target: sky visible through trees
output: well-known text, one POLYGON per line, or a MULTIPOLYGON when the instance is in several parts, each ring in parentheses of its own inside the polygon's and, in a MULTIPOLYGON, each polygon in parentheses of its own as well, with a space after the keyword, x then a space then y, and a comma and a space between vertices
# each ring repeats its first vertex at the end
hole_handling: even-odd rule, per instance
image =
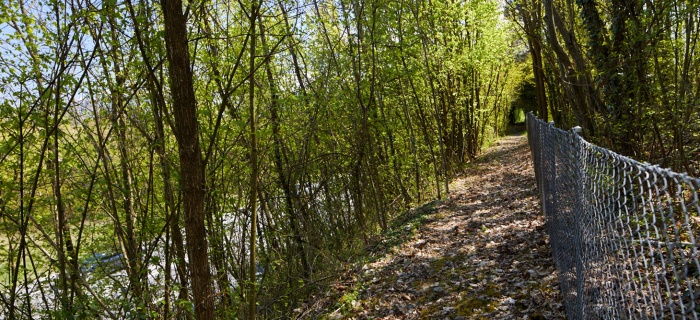
POLYGON ((387 0, 160 1, 140 0, 8 0, 0 2, 0 311, 8 319, 40 317, 69 318, 252 318, 252 309, 261 317, 279 317, 290 313, 339 266, 351 260, 378 233, 389 228, 392 217, 410 207, 449 194, 449 180, 495 138, 503 133, 514 108, 536 110, 563 125, 580 124, 594 141, 639 158, 695 172, 698 158, 698 59, 694 53, 698 34, 698 5, 691 1, 605 1, 387 0))

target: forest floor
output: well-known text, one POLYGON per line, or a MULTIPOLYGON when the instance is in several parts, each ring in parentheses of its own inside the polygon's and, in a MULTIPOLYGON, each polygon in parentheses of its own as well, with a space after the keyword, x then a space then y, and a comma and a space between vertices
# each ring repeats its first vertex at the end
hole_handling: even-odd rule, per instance
POLYGON ((369 246, 366 259, 353 267, 324 292, 311 297, 307 303, 295 310, 297 318, 308 319, 565 319, 555 266, 552 260, 548 237, 545 230, 545 220, 539 209, 535 179, 526 138, 521 131, 512 133, 499 140, 481 156, 469 164, 464 172, 451 182, 449 199, 431 202, 412 210, 395 221, 390 231, 382 235, 369 246))

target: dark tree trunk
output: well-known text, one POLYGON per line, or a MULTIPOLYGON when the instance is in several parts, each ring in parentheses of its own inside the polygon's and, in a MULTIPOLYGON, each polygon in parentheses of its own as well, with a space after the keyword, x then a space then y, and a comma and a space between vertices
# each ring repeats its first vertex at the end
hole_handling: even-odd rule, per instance
POLYGON ((178 144, 180 162, 181 182, 185 220, 186 237, 194 300, 196 319, 214 319, 214 304, 210 270, 208 259, 208 250, 204 220, 204 205, 205 187, 203 161, 199 144, 196 105, 187 39, 186 19, 182 11, 182 0, 162 0, 166 47, 169 64, 169 71, 173 101, 173 110, 175 121, 175 132, 178 144))
POLYGON ((539 34, 541 29, 541 9, 539 0, 536 0, 529 3, 524 2, 520 12, 523 19, 523 27, 527 37, 528 44, 532 58, 532 62, 535 84, 538 117, 548 122, 548 112, 545 87, 545 79, 543 66, 541 42, 541 38, 539 34))

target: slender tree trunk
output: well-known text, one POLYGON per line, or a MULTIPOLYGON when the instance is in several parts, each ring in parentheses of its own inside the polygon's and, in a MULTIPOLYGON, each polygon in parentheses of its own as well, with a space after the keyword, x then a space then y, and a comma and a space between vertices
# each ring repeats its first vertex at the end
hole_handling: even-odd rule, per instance
MULTIPOLYGON (((295 245, 295 256, 299 257, 302 267, 302 276, 307 279, 310 275, 310 268, 301 235, 299 231, 298 218, 298 214, 293 203, 297 193, 291 185, 290 176, 284 166, 282 151, 286 149, 280 131, 279 105, 278 90, 277 84, 274 78, 269 57, 265 62, 265 70, 271 94, 270 111, 270 119, 272 128, 273 148, 273 157, 278 181, 283 190, 286 209, 295 245)), ((260 38, 263 50, 263 54, 267 57, 270 53, 267 44, 265 36, 265 30, 263 24, 259 22, 260 28, 260 38)), ((298 82, 302 80, 299 68, 295 67, 298 82)), ((295 50, 290 49, 290 53, 294 56, 293 51, 295 50)))
MULTIPOLYGON (((408 107, 408 97, 403 105, 404 116, 406 119, 407 124, 411 141, 410 150, 413 156, 414 166, 414 182, 416 189, 418 203, 422 202, 422 196, 423 190, 422 190, 420 166, 418 159, 417 142, 411 119, 411 113, 408 107)), ((404 45, 403 26, 403 2, 402 0, 398 19, 399 51, 403 69, 407 70, 403 49, 404 45)), ((408 96, 404 89, 403 80, 400 83, 400 89, 403 97, 408 96)), ((413 91, 415 92, 411 78, 409 77, 408 81, 409 81, 413 91)), ((421 104, 416 95, 415 99, 416 103, 421 104)))
MULTIPOLYGON (((73 248, 70 231, 68 223, 68 219, 63 201, 61 185, 62 185, 58 134, 58 130, 56 130, 49 144, 49 149, 51 149, 52 157, 47 158, 47 165, 50 169, 52 176, 51 183, 55 204, 54 230, 56 237, 56 248, 58 261, 61 308, 69 312, 73 312, 73 302, 71 298, 69 279, 69 273, 71 273, 72 267, 69 250, 72 252, 73 248)), ((54 111, 58 111, 60 98, 60 87, 57 87, 55 93, 57 106, 54 111)), ((47 112, 46 123, 48 124, 49 113, 47 112)), ((54 117, 53 121, 57 120, 54 117)))
MULTIPOLYGON (((126 229, 125 239, 125 244, 126 252, 125 257, 127 270, 133 291, 134 297, 140 302, 145 302, 142 298, 142 287, 140 274, 141 266, 141 259, 138 249, 138 244, 134 232, 134 224, 135 220, 134 207, 134 199, 132 189, 132 175, 128 160, 129 156, 126 144, 126 124, 124 119, 125 107, 125 102, 122 96, 126 79, 124 72, 127 70, 121 70, 120 53, 117 47, 109 48, 115 75, 115 82, 111 86, 111 101, 112 113, 110 118, 112 126, 116 130, 117 136, 117 146, 119 154, 119 168, 121 172, 120 190, 123 195, 119 198, 123 199, 122 208, 124 212, 124 221, 126 229)), ((113 13, 109 15, 110 33, 114 42, 118 37, 113 13)), ((105 74, 108 74, 108 68, 105 63, 103 66, 105 74)))
POLYGON ((194 307, 196 319, 202 320, 215 318, 214 300, 208 255, 208 249, 204 219, 204 207, 205 187, 204 166, 199 141, 196 100, 194 92, 192 71, 190 67, 189 49, 187 35, 186 19, 182 11, 182 0, 162 0, 166 47, 169 67, 175 124, 175 131, 178 144, 180 162, 181 180, 188 254, 194 299, 194 307))
POLYGON ((530 0, 521 10, 521 15, 523 18, 523 25, 526 34, 532 58, 532 63, 535 83, 538 117, 547 122, 549 117, 545 91, 544 70, 542 58, 541 37, 539 36, 540 32, 541 10, 540 0, 530 0))
MULTIPOLYGON (((427 36, 421 27, 422 22, 420 18, 418 8, 416 8, 414 12, 414 20, 418 29, 421 43, 423 63, 428 76, 427 82, 428 82, 431 91, 431 99, 430 99, 433 110, 433 115, 438 131, 438 144, 442 166, 443 180, 446 196, 449 195, 449 189, 448 166, 444 142, 444 132, 445 128, 441 125, 439 108, 436 101, 438 93, 435 87, 435 80, 428 58, 428 41, 427 36)), ((439 184, 439 174, 436 172, 437 186, 437 192, 438 198, 441 198, 441 192, 439 184)))
MULTIPOLYGON (((134 32, 137 42, 146 70, 147 79, 146 84, 150 94, 155 129, 154 146, 158 155, 163 183, 163 194, 165 201, 165 219, 168 224, 169 231, 166 236, 166 269, 165 298, 164 317, 167 318, 171 308, 169 292, 171 277, 170 272, 171 256, 169 251, 171 244, 174 249, 176 270, 180 285, 179 284, 178 300, 184 301, 189 299, 189 284, 186 265, 184 241, 180 225, 180 212, 177 208, 173 185, 171 179, 171 164, 166 154, 166 144, 164 126, 164 116, 166 109, 166 104, 163 92, 163 81, 156 76, 156 71, 149 57, 135 10, 131 0, 127 0, 128 11, 134 24, 134 32)), ((178 308, 177 318, 191 318, 190 314, 185 312, 183 308, 178 308)), ((148 28, 147 22, 143 27, 148 28)))
POLYGON ((250 36, 251 40, 250 47, 250 66, 249 101, 250 123, 250 159, 251 165, 250 188, 251 218, 250 231, 251 229, 249 249, 250 256, 249 261, 249 278, 247 300, 248 298, 248 318, 252 320, 256 319, 257 304, 256 297, 256 263, 257 219, 258 167, 257 132, 256 134, 257 118, 255 100, 255 61, 256 41, 257 37, 256 32, 256 19, 258 7, 257 0, 254 0, 251 8, 250 19, 251 32, 250 36))

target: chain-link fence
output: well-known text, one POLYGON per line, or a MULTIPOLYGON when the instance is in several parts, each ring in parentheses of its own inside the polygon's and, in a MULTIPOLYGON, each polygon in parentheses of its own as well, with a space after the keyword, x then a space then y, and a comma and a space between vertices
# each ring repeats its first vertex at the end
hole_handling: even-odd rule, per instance
POLYGON ((542 207, 547 219, 547 228, 559 277, 568 319, 698 319, 700 315, 700 268, 697 237, 700 233, 700 222, 698 196, 700 180, 662 168, 630 159, 589 143, 573 131, 562 131, 528 113, 527 120, 528 139, 534 163, 542 207))

